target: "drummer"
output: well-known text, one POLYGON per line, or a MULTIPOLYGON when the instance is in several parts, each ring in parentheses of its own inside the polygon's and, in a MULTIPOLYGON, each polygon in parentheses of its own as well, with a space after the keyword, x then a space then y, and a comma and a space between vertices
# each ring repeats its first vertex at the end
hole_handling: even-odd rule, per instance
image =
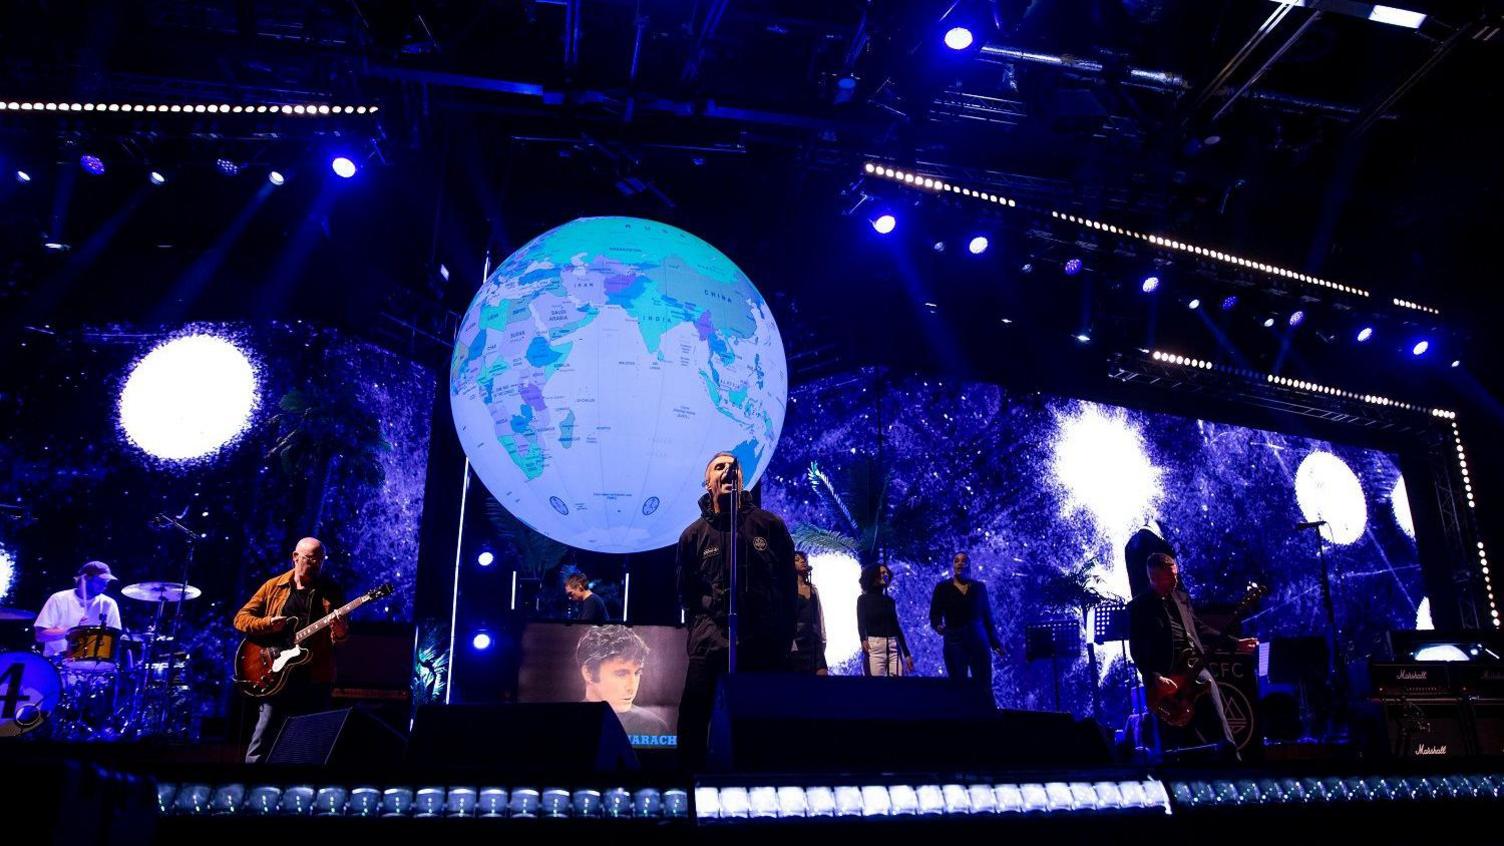
POLYGON ((67 647, 67 635, 70 629, 79 626, 105 626, 119 630, 122 626, 119 607, 116 601, 104 593, 110 582, 117 580, 107 563, 98 560, 85 563, 77 571, 74 588, 54 593, 44 605, 33 626, 36 640, 43 644, 43 654, 49 658, 63 653, 67 647))

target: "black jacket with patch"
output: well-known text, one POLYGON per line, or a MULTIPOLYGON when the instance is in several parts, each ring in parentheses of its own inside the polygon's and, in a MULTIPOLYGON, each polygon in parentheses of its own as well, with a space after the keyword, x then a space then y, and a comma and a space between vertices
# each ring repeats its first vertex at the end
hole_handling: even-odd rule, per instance
MULTIPOLYGON (((740 591, 739 595, 740 647, 770 657, 787 654, 796 633, 797 577, 793 562, 794 545, 788 529, 780 518, 743 500, 738 523, 740 591)), ((725 554, 729 539, 729 514, 712 512, 709 493, 700 498, 701 517, 682 532, 676 552, 678 590, 688 626, 688 654, 701 657, 729 645, 729 563, 725 554)))

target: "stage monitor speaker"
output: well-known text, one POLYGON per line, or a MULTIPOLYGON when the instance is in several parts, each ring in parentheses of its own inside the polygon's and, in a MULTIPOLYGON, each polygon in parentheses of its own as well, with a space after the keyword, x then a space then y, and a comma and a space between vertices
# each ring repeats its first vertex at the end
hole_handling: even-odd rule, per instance
POLYGON ((1471 753, 1464 725, 1461 703, 1454 699, 1433 699, 1427 700, 1390 701, 1383 704, 1391 755, 1403 759, 1451 759, 1465 757, 1471 753))
POLYGON ((557 773, 584 772, 607 773, 638 769, 638 761, 618 718, 606 702, 463 705, 426 705, 417 709, 409 751, 409 763, 420 766, 435 765, 491 768, 501 772, 557 773))
POLYGON ((1470 708, 1470 715, 1473 732, 1475 753, 1487 757, 1504 757, 1504 701, 1498 700, 1479 699, 1472 702, 1470 708))
POLYGON ((359 709, 346 708, 326 712, 288 717, 266 757, 266 763, 283 765, 382 766, 400 763, 406 739, 399 732, 375 717, 359 709))
POLYGON ((937 769, 1100 764, 1110 762, 1110 746, 1101 725, 1059 713, 996 710, 984 688, 942 679, 838 677, 780 674, 736 674, 721 678, 711 724, 709 766, 722 771, 933 770, 937 769))

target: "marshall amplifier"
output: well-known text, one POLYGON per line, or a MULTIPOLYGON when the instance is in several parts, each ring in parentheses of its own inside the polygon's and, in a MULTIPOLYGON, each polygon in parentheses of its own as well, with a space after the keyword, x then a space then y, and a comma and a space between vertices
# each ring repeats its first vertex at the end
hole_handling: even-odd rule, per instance
POLYGON ((1370 662, 1370 676, 1373 697, 1381 700, 1447 697, 1452 696, 1455 692, 1449 664, 1444 663, 1394 662, 1370 662))
POLYGON ((1450 668, 1451 675, 1461 694, 1488 699, 1504 700, 1504 664, 1494 663, 1467 662, 1453 664, 1450 668))
POLYGON ((1401 702, 1387 702, 1384 707, 1390 750, 1395 757, 1403 759, 1452 759, 1466 757, 1471 751, 1461 704, 1457 699, 1411 700, 1401 702))
POLYGON ((1480 699, 1470 702, 1470 713, 1476 753, 1483 756, 1494 757, 1504 757, 1504 700, 1484 700, 1480 699))

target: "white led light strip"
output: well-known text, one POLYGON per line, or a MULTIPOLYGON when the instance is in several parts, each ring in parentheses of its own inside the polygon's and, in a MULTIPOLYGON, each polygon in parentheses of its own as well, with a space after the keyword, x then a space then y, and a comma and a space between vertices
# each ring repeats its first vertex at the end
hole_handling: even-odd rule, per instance
MULTIPOLYGON (((1501 617, 1492 585, 1489 565, 1484 542, 1480 540, 1476 544, 1477 560, 1482 575, 1488 602, 1492 625, 1496 628, 1501 628, 1501 617)), ((1464 489, 1466 499, 1469 509, 1477 510, 1464 448, 1458 425, 1454 420, 1452 424, 1454 440, 1457 453, 1457 462, 1464 489)))
POLYGON ((1392 302, 1397 306, 1420 311, 1435 315, 1439 315, 1440 311, 1433 307, 1427 306, 1403 299, 1399 298, 1393 298, 1392 302))
MULTIPOLYGON (((1456 412, 1438 408, 1428 408, 1378 395, 1362 394, 1309 381, 1271 374, 1259 374, 1267 383, 1298 390, 1361 401, 1380 406, 1400 408, 1445 419, 1456 419, 1456 412)), ((1150 353, 1153 360, 1168 364, 1222 372, 1245 374, 1242 370, 1218 365, 1208 361, 1163 351, 1155 350, 1150 353)))
POLYGON ((316 116, 348 114, 364 115, 377 113, 380 107, 373 105, 333 105, 320 103, 243 105, 193 103, 163 104, 117 103, 92 103, 45 101, 17 101, 0 99, 0 111, 35 112, 76 112, 200 114, 276 114, 302 116, 316 116))
MULTIPOLYGON (((1161 248, 1180 251, 1229 264, 1356 296, 1371 297, 1370 291, 1275 265, 1251 260, 1233 254, 1062 212, 1051 210, 1053 218, 1098 231, 1145 241, 1161 248)), ((863 172, 917 188, 958 194, 1016 208, 1015 200, 948 182, 944 180, 872 162, 864 163, 863 172)), ((1439 315, 1438 309, 1395 298, 1394 305, 1439 315)))

